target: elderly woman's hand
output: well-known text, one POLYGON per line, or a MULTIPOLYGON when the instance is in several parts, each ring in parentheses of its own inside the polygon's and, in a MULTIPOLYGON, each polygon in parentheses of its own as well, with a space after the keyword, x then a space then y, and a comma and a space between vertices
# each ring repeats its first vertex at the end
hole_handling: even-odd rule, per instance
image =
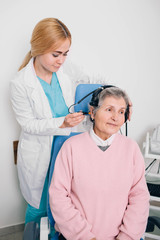
POLYGON ((84 120, 84 116, 82 112, 77 112, 79 113, 74 113, 68 114, 65 118, 63 123, 60 127, 60 128, 73 127, 77 125, 84 120))

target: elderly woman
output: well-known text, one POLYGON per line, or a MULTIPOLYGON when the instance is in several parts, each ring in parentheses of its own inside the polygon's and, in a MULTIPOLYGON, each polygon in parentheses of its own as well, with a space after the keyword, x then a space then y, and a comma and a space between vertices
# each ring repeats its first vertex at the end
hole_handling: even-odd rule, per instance
POLYGON ((136 142, 120 134, 119 130, 126 120, 127 116, 129 100, 125 92, 116 87, 98 89, 92 96, 90 104, 91 119, 93 122, 93 128, 89 131, 70 138, 65 142, 60 151, 56 160, 54 172, 49 191, 50 195, 50 204, 52 213, 56 223, 56 229, 62 234, 60 239, 77 240, 111 240, 115 239, 124 240, 139 240, 145 231, 149 210, 149 195, 144 176, 145 171, 144 166, 144 160, 140 150, 136 142))

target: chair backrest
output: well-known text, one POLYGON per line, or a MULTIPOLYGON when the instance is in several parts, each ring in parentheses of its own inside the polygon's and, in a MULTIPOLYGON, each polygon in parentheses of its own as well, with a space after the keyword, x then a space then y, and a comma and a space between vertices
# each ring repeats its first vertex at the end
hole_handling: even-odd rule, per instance
MULTIPOLYGON (((50 186, 50 183, 52 178, 55 162, 57 155, 60 149, 65 141, 72 136, 79 134, 81 134, 78 132, 73 132, 68 136, 55 136, 54 139, 52 151, 53 152, 50 165, 49 174, 49 185, 47 186, 50 186)), ((76 89, 75 98, 75 103, 76 103, 85 96, 89 93, 101 86, 100 84, 79 84, 76 89)), ((91 98, 91 95, 90 95, 81 102, 80 104, 76 105, 74 109, 76 112, 81 110, 84 112, 88 112, 88 104, 91 98)), ((47 198, 47 213, 50 223, 51 227, 54 227, 55 222, 52 216, 51 210, 49 204, 49 192, 47 198)))
MULTIPOLYGON (((86 96, 88 94, 95 90, 101 86, 101 84, 79 84, 76 89, 75 98, 75 103, 76 103, 86 96)), ((74 107, 75 112, 77 112, 81 110, 84 112, 88 112, 88 105, 91 99, 92 94, 90 95, 84 99, 84 100, 74 107)))

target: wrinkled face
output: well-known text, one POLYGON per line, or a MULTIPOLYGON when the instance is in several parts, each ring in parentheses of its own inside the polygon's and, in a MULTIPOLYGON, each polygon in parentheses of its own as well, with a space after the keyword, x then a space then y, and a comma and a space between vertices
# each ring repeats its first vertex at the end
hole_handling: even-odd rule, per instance
POLYGON ((70 46, 70 42, 69 39, 66 39, 57 49, 52 52, 47 53, 42 55, 37 56, 36 59, 36 60, 38 63, 45 71, 50 72, 57 72, 61 66, 64 62, 66 58, 67 54, 69 51, 70 46))
POLYGON ((98 137, 99 136, 101 139, 105 140, 109 138, 110 136, 119 131, 125 120, 125 116, 126 106, 125 100, 121 97, 121 98, 110 97, 106 97, 104 100, 102 105, 97 111, 94 116, 92 109, 91 110, 91 118, 94 119, 94 131, 98 137))

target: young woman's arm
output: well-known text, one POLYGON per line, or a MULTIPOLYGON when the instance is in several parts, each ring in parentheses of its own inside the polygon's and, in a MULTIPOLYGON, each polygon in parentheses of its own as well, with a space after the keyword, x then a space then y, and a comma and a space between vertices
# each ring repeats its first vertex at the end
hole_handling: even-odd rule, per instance
POLYGON ((23 84, 20 82, 16 82, 12 81, 10 86, 11 90, 11 100, 12 106, 16 116, 16 118, 22 129, 26 132, 30 134, 45 135, 69 135, 71 131, 71 128, 79 124, 84 118, 83 114, 81 113, 68 114, 66 117, 62 117, 54 118, 50 115, 46 116, 46 114, 43 114, 43 110, 45 112, 45 110, 46 106, 39 106, 40 109, 42 109, 41 112, 38 108, 38 105, 35 106, 33 100, 28 97, 27 91, 23 84))

